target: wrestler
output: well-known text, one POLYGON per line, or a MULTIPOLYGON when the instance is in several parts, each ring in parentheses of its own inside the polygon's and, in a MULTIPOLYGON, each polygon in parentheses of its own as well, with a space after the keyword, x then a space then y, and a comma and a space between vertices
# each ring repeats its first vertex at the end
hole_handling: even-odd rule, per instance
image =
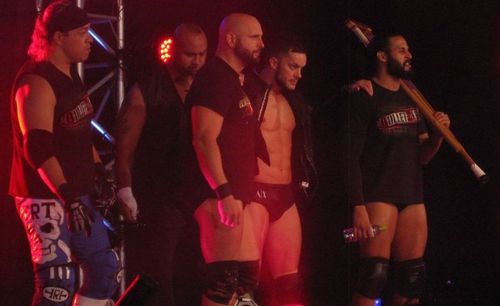
MULTIPOLYGON (((392 260, 395 286, 393 305, 417 305, 424 285, 425 266, 423 257, 427 238, 427 227, 426 210, 423 202, 422 179, 422 165, 428 163, 437 152, 442 142, 442 136, 431 128, 428 132, 419 111, 400 86, 400 79, 409 77, 412 71, 412 56, 407 43, 402 35, 378 35, 370 44, 368 50, 372 67, 373 96, 369 96, 362 92, 353 94, 346 103, 346 142, 345 159, 347 167, 345 175, 347 180, 349 201, 353 208, 353 223, 356 235, 360 240, 360 257, 359 275, 351 305, 374 305, 374 301, 381 293, 387 280, 389 266, 392 260), (374 237, 371 225, 386 225, 388 229, 374 237)), ((447 115, 437 111, 435 118, 446 127, 451 124, 447 115)))
POLYGON ((90 51, 92 39, 89 34, 89 20, 86 13, 69 1, 56 1, 49 5, 37 19, 28 53, 31 58, 19 71, 13 86, 11 108, 14 145, 9 193, 14 197, 19 215, 24 224, 31 250, 35 280, 35 290, 32 305, 112 305, 111 298, 117 288, 120 266, 117 254, 111 248, 102 217, 93 204, 94 183, 96 178, 96 169, 104 169, 98 155, 92 144, 91 121, 93 110, 91 102, 77 73, 75 64, 86 60, 90 51), (79 289, 75 283, 75 263, 80 265, 83 271, 83 284, 79 289))
MULTIPOLYGON (((298 269, 302 237, 301 223, 296 204, 306 205, 311 201, 318 183, 317 171, 314 163, 313 148, 311 136, 311 107, 304 96, 295 88, 302 77, 302 71, 307 63, 307 52, 300 39, 292 33, 282 32, 271 37, 263 54, 263 66, 258 73, 259 79, 251 78, 245 88, 258 107, 262 109, 257 118, 263 142, 257 139, 258 168, 259 172, 254 179, 255 192, 253 200, 259 208, 259 219, 264 220, 265 225, 261 230, 265 245, 260 244, 264 251, 263 260, 268 264, 274 283, 278 300, 283 305, 301 305, 305 302, 298 269), (265 104, 263 108, 258 102, 265 104)), ((371 82, 367 80, 359 80, 343 87, 341 91, 352 92, 363 90, 371 94, 371 82)))
POLYGON ((253 194, 252 181, 257 172, 257 163, 255 152, 256 119, 252 113, 256 111, 242 87, 245 82, 244 68, 258 62, 263 46, 261 25, 255 17, 245 14, 234 13, 224 18, 219 27, 218 43, 215 58, 207 63, 198 73, 188 94, 187 101, 190 106, 193 132, 193 143, 201 170, 207 182, 213 191, 206 194, 205 201, 193 212, 200 229, 201 248, 205 263, 203 274, 204 290, 201 305, 228 305, 240 294, 250 294, 257 285, 260 253, 257 244, 253 224, 255 204, 250 204, 253 194))
POLYGON ((259 72, 260 80, 249 82, 245 87, 254 100, 263 102, 262 112, 256 114, 262 138, 258 143, 258 174, 254 178, 254 191, 252 203, 256 207, 254 219, 258 220, 260 234, 259 249, 263 250, 263 260, 268 264, 280 305, 303 305, 302 288, 298 271, 302 238, 301 224, 295 198, 305 199, 312 194, 313 185, 317 183, 317 174, 314 166, 312 146, 310 134, 310 118, 311 108, 303 96, 295 89, 302 76, 302 69, 306 66, 307 60, 306 50, 299 39, 291 33, 281 33, 270 38, 264 53, 263 67, 259 72))
MULTIPOLYGON (((136 223, 139 210, 144 228, 127 231, 125 237, 125 246, 127 262, 127 279, 131 280, 137 273, 145 273, 159 282, 160 288, 149 303, 157 305, 174 305, 173 278, 175 252, 181 232, 187 223, 181 212, 189 195, 183 188, 183 182, 189 179, 186 173, 188 158, 191 148, 189 133, 190 129, 184 105, 184 100, 196 73, 204 65, 207 53, 207 40, 204 32, 199 26, 191 23, 182 23, 175 29, 173 37, 174 52, 170 62, 165 64, 154 57, 153 69, 148 69, 130 89, 118 116, 117 126, 116 169, 120 207, 126 221, 136 223)), ((150 52, 156 55, 157 49, 153 48, 150 52)))

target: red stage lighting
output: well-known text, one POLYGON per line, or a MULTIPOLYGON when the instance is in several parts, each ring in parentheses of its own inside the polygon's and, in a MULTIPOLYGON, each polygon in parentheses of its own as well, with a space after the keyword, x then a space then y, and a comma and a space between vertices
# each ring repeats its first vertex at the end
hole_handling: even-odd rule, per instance
POLYGON ((171 60, 172 56, 173 48, 173 38, 171 37, 167 37, 162 39, 161 38, 158 49, 159 58, 161 62, 166 64, 167 63, 171 60))

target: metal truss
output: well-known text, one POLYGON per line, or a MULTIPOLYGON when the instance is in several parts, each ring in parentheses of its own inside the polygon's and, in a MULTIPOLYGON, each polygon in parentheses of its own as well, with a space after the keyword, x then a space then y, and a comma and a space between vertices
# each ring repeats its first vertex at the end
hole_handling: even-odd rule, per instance
MULTIPOLYGON (((114 144, 115 140, 99 122, 102 112, 113 96, 117 109, 119 109, 124 98, 125 83, 123 65, 124 31, 124 0, 116 0, 116 16, 88 13, 92 24, 108 23, 115 40, 113 44, 108 43, 102 36, 93 29, 90 29, 89 33, 93 38, 95 43, 111 56, 113 60, 108 62, 87 64, 81 63, 78 64, 78 72, 83 80, 85 80, 85 72, 90 69, 95 70, 105 71, 101 79, 88 89, 88 93, 91 97, 97 90, 106 85, 107 87, 92 121, 92 125, 110 144, 114 144)), ((85 8, 85 0, 77 0, 76 5, 82 8, 85 8)))
MULTIPOLYGON (((124 31, 124 0, 109 0, 115 1, 116 9, 116 16, 96 14, 86 11, 91 20, 91 25, 100 24, 108 24, 113 38, 113 42, 109 43, 95 30, 91 28, 88 33, 93 37, 94 42, 111 57, 110 61, 99 63, 90 63, 92 64, 79 63, 77 67, 79 75, 80 75, 85 84, 85 72, 89 70, 97 70, 97 74, 102 76, 99 80, 88 89, 88 95, 92 97, 98 89, 105 88, 105 92, 91 122, 94 129, 110 144, 114 146, 115 140, 113 137, 99 122, 103 111, 110 101, 114 101, 117 110, 119 109, 124 99, 125 79, 123 65, 124 31)), ((125 256, 123 242, 119 249, 119 255, 123 267, 122 276, 120 280, 120 294, 124 293, 126 284, 125 273, 125 256)), ((76 5, 81 8, 85 8, 85 0, 77 0, 76 5)), ((114 164, 114 157, 110 162, 105 165, 108 170, 112 169, 114 164)))

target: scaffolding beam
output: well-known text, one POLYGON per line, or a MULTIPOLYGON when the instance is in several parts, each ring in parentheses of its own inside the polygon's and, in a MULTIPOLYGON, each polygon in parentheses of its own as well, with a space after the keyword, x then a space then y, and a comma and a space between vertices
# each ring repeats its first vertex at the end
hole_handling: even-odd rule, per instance
MULTIPOLYGON (((116 2, 116 16, 112 16, 92 13, 88 12, 89 17, 92 19, 90 24, 100 24, 109 23, 110 27, 116 24, 117 32, 114 36, 116 42, 108 44, 95 30, 91 29, 90 34, 98 45, 110 55, 114 58, 114 62, 95 63, 86 65, 80 62, 77 68, 81 78, 85 82, 85 69, 109 68, 102 70, 107 71, 101 79, 88 90, 88 94, 91 95, 100 88, 106 85, 108 86, 100 105, 91 123, 93 128, 108 142, 114 146, 115 141, 113 137, 98 121, 103 110, 113 95, 116 109, 120 108, 124 98, 125 84, 125 79, 123 67, 123 51, 125 43, 124 38, 124 0, 111 0, 116 2), (114 91, 114 95, 109 94, 114 91), (112 45, 116 46, 113 49, 112 45)), ((124 247, 122 243, 119 249, 119 256, 123 267, 122 276, 120 280, 120 294, 124 293, 126 284, 125 273, 125 258, 124 247)), ((78 7, 85 9, 85 0, 77 0, 76 3, 78 7)), ((114 165, 114 160, 111 160, 110 165, 114 165)))

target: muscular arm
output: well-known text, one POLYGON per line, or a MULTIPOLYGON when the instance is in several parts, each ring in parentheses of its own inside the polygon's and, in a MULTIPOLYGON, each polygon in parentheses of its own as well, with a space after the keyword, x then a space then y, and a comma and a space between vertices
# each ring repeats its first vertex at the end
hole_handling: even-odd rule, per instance
MULTIPOLYGON (((46 130, 51 133, 53 132, 54 109, 56 102, 56 98, 54 93, 48 82, 44 79, 35 75, 27 75, 20 81, 20 85, 16 93, 15 98, 18 115, 19 124, 24 138, 27 137, 27 131, 34 129, 46 130)), ((41 164, 37 171, 41 178, 51 191, 57 194, 58 189, 60 185, 67 182, 57 158, 53 156, 41 164)))
POLYGON ((77 232, 84 232, 87 236, 91 235, 91 225, 94 221, 93 215, 89 214, 89 210, 80 199, 78 199, 69 186, 63 173, 60 163, 54 155, 54 151, 47 150, 41 153, 40 147, 54 145, 52 136, 56 98, 52 88, 46 80, 38 76, 32 75, 26 75, 21 81, 15 97, 16 107, 18 114, 19 125, 23 136, 24 150, 25 158, 37 171, 43 181, 53 193, 58 195, 64 202, 68 215, 68 224, 70 231, 77 232), (32 146, 39 147, 35 151, 30 151, 32 146), (40 135, 45 135, 42 140, 40 135))
POLYGON ((223 117, 217 113, 203 106, 194 106, 191 111, 193 130, 193 143, 201 170, 212 189, 228 181, 223 171, 221 153, 217 142, 217 138, 221 130, 223 122, 223 117))
MULTIPOLYGON (((193 130, 193 143, 201 170, 212 189, 215 189, 228 181, 223 170, 221 154, 217 141, 219 135, 223 124, 223 117, 214 111, 202 106, 194 106, 191 111, 193 130)), ((229 227, 234 227, 240 224, 240 218, 243 207, 242 201, 234 199, 233 195, 229 195, 217 201, 220 222, 229 227)))
POLYGON ((131 88, 121 109, 118 116, 116 131, 116 175, 118 188, 121 188, 131 186, 132 181, 131 174, 131 170, 134 158, 134 154, 144 125, 146 120, 146 109, 144 100, 141 92, 137 84, 131 88))
MULTIPOLYGON (((441 145, 443 140, 443 136, 438 132, 432 129, 430 134, 426 133, 419 135, 419 139, 421 144, 420 159, 421 164, 426 164, 430 162, 438 151, 441 145)), ((434 115, 437 121, 444 126, 448 128, 450 125, 450 121, 448 116, 444 113, 440 112, 436 112, 434 115)))

